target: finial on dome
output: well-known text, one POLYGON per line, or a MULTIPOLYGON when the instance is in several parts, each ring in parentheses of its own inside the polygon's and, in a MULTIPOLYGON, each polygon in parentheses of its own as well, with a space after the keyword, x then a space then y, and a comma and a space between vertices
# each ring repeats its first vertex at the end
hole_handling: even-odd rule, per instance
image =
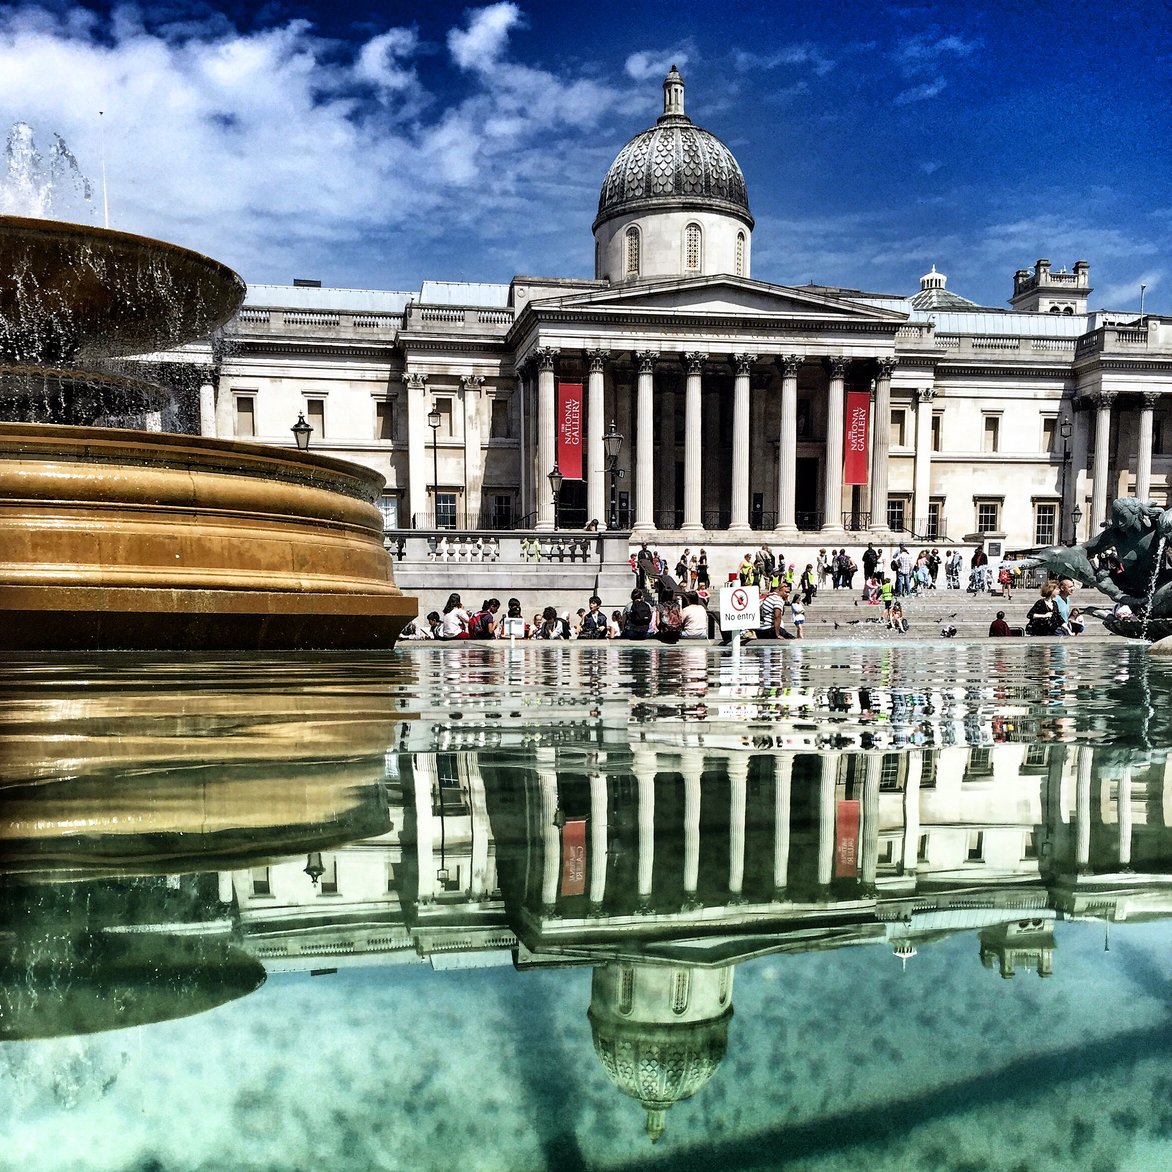
POLYGON ((674 62, 663 83, 664 99, 663 117, 685 117, 684 104, 684 81, 674 62))

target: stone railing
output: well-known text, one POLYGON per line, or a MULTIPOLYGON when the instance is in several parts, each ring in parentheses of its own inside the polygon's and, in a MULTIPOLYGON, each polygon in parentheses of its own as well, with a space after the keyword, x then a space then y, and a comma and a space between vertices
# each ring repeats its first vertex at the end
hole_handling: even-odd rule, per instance
POLYGON ((1078 340, 1076 357, 1080 358, 1096 353, 1120 352, 1130 354, 1140 351, 1165 355, 1172 353, 1172 330, 1160 327, 1165 324, 1157 319, 1149 319, 1146 324, 1123 326, 1104 326, 1085 335, 1078 340))
POLYGON ((1060 338, 1036 338, 1012 336, 976 336, 937 334, 934 341, 936 347, 950 351, 956 357, 983 356, 993 353, 1008 355, 1015 354, 1025 357, 1043 357, 1053 360, 1056 355, 1067 355, 1075 353, 1075 340, 1060 338))
POLYGON ((360 312, 300 310, 246 306, 239 311, 232 324, 238 334, 282 334, 302 337, 313 336, 337 338, 360 337, 364 340, 375 338, 391 340, 403 322, 403 314, 360 312))
POLYGON ((413 304, 408 306, 403 329, 416 332, 434 332, 503 335, 515 320, 513 308, 491 308, 448 306, 433 306, 413 304))

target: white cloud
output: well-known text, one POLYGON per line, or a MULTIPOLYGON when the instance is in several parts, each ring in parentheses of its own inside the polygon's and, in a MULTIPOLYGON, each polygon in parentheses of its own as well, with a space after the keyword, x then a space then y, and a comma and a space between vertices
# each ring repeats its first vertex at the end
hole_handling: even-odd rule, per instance
POLYGON ((688 64, 689 55, 686 50, 678 49, 670 51, 647 50, 633 53, 628 56, 625 63, 625 71, 628 77, 637 82, 641 82, 653 80, 660 81, 666 76, 673 64, 682 72, 688 64))
POLYGON ((418 35, 413 29, 395 28, 373 38, 362 46, 355 67, 356 76, 368 81, 380 90, 394 92, 412 89, 417 83, 416 73, 407 63, 418 51, 418 35))
POLYGON ((937 71, 943 59, 958 59, 968 57, 981 47, 980 40, 968 40, 956 35, 940 35, 932 33, 926 33, 917 36, 903 39, 897 44, 894 55, 905 75, 911 77, 921 73, 937 71))
POLYGON ((447 40, 449 50, 458 66, 463 69, 487 72, 494 67, 507 44, 509 32, 522 21, 521 11, 515 3, 504 1, 473 12, 467 29, 454 29, 449 32, 447 40))
POLYGON ((946 87, 946 80, 938 77, 931 81, 902 91, 894 99, 895 105, 905 105, 920 101, 929 100, 939 95, 946 87))
POLYGON ((1117 310, 1134 308, 1138 310, 1141 285, 1145 286, 1145 308, 1151 308, 1153 296, 1161 286, 1164 275, 1164 269, 1149 269, 1132 278, 1097 289, 1092 298, 1094 305, 1117 310))
POLYGON ((810 43, 789 45, 769 54, 754 53, 741 50, 736 51, 733 56, 734 66, 739 72, 770 71, 782 67, 809 67, 816 76, 823 76, 835 69, 835 62, 823 54, 818 47, 810 43))

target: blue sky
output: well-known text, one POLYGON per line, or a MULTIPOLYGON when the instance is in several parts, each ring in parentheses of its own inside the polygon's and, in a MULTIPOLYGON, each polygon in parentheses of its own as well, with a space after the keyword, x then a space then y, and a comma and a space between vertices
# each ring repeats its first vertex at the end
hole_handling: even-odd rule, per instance
MULTIPOLYGON (((0 4, 0 130, 25 121, 43 154, 61 134, 87 176, 99 181, 104 137, 111 226, 157 235, 214 254, 256 284, 312 276, 334 285, 412 290, 423 278, 506 281, 515 273, 592 276, 592 222, 602 176, 622 145, 660 113, 662 75, 674 60, 686 77, 688 114, 731 146, 745 174, 755 217, 753 276, 782 284, 814 282, 911 293, 932 263, 949 276, 949 288, 984 304, 1004 306, 1014 270, 1047 256, 1056 268, 1090 261, 1095 307, 1133 308, 1146 282, 1148 309, 1172 312, 1172 138, 1172 4, 865 2, 816 3, 506 2, 479 6, 387 0, 376 4, 271 3, 259 6, 175 2, 149 6, 0 4)), ((101 199, 63 209, 71 217, 102 221, 101 199)), ((0 158, 0 209, 16 206, 0 158)))

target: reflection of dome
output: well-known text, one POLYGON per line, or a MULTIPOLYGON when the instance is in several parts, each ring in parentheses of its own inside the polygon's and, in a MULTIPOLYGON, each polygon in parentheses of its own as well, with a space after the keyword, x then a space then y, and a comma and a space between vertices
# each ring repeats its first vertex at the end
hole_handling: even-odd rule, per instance
POLYGON ((664 83, 665 96, 664 111, 654 126, 633 137, 620 151, 603 180, 595 226, 622 213, 656 207, 691 206, 731 211, 752 227, 744 176, 730 150, 715 136, 692 123, 683 111, 683 79, 673 66, 664 83))
POLYGON ((619 1090, 639 1101, 647 1113, 647 1130, 654 1143, 665 1131, 665 1113, 674 1103, 693 1096, 707 1084, 725 1055, 732 1010, 731 998, 732 968, 709 970, 652 965, 611 964, 594 969, 590 1015, 595 1050, 610 1080, 619 1090))

